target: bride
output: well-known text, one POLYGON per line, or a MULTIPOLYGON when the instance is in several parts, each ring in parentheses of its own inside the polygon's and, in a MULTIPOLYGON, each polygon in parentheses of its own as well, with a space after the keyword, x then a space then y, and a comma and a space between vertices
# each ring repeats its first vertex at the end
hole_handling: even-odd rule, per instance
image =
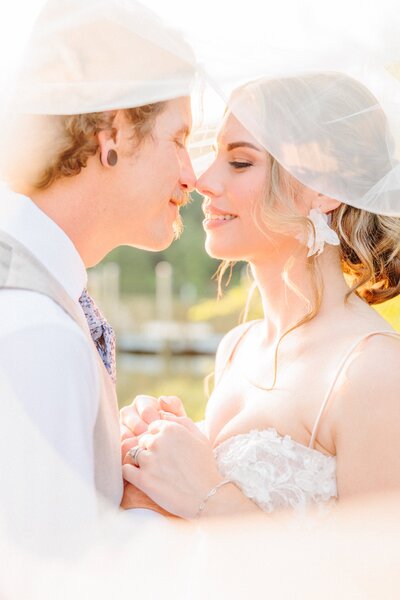
POLYGON ((126 485, 123 505, 126 509, 144 501, 138 489, 149 497, 148 505, 184 518, 311 507, 363 494, 388 491, 400 488, 400 342, 398 334, 370 307, 400 294, 400 224, 398 199, 384 188, 386 179, 396 167, 385 115, 372 94, 354 79, 332 72, 280 79, 260 79, 235 91, 219 132, 215 161, 196 183, 204 198, 206 249, 211 256, 224 260, 221 274, 231 261, 247 261, 262 300, 264 318, 238 326, 225 336, 216 352, 215 387, 209 400, 202 430, 185 416, 179 398, 139 399, 122 412, 126 485))

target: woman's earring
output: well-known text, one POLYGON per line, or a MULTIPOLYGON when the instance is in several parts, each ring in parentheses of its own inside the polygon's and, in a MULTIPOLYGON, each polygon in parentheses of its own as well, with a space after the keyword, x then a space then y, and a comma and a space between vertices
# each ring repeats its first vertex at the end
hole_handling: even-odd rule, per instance
POLYGON ((316 209, 311 209, 307 217, 313 225, 309 224, 308 236, 306 240, 302 234, 298 234, 295 239, 297 239, 305 244, 309 249, 307 256, 319 255, 323 252, 325 243, 333 245, 340 245, 340 241, 336 233, 329 225, 329 217, 318 208, 316 209))

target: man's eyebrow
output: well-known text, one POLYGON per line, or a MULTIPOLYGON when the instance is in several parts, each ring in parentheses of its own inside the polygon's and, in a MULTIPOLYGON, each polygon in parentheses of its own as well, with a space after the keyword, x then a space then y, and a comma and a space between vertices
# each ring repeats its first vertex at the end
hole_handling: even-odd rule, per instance
POLYGON ((191 131, 191 127, 187 124, 186 124, 179 128, 175 135, 179 136, 182 135, 185 137, 188 137, 191 131))
POLYGON ((237 141, 239 142, 234 142, 226 145, 228 146, 226 147, 228 152, 237 148, 242 147, 250 148, 259 152, 262 151, 258 147, 249 142, 241 141, 237 141))

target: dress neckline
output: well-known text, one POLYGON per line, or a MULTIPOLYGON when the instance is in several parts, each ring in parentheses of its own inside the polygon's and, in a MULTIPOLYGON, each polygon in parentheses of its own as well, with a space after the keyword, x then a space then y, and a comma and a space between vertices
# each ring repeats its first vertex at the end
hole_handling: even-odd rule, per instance
POLYGON ((291 442, 294 445, 301 448, 303 451, 307 451, 311 453, 316 454, 326 459, 336 459, 336 456, 326 454, 314 448, 301 443, 295 440, 288 434, 281 435, 274 427, 267 427, 269 428, 260 429, 254 428, 247 432, 235 434, 225 439, 216 446, 214 446, 213 450, 216 451, 225 444, 231 442, 237 438, 242 437, 249 436, 257 432, 262 433, 266 432, 271 433, 278 439, 282 441, 287 440, 291 442))

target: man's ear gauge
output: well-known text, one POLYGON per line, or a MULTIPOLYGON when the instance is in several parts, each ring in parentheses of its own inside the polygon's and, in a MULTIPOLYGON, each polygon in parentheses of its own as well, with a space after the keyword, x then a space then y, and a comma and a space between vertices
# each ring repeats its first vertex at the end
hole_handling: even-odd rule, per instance
POLYGON ((99 154, 100 161, 103 166, 114 166, 117 164, 118 160, 118 155, 116 151, 112 149, 108 151, 106 157, 104 153, 100 151, 100 156, 99 154))
POLYGON ((114 166, 117 164, 118 160, 118 156, 116 151, 112 149, 108 151, 107 156, 107 164, 110 166, 114 166))

